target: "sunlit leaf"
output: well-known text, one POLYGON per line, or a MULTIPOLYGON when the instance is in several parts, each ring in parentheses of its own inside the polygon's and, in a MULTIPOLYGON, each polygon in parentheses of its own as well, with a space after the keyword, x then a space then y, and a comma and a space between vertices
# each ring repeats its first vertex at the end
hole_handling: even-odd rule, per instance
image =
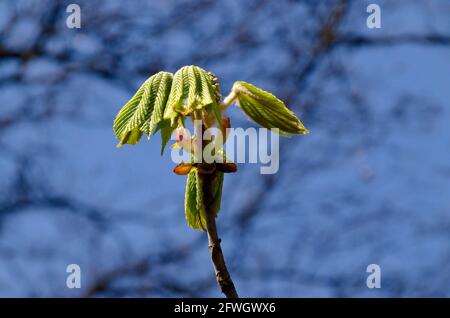
POLYGON ((171 119, 163 119, 163 120, 159 122, 157 129, 161 131, 161 143, 162 141, 161 150, 161 155, 163 155, 163 153, 168 142, 171 138, 172 134, 175 130, 177 126, 183 123, 183 117, 179 116, 178 116, 171 119))
POLYGON ((187 222, 190 227, 204 231, 206 231, 206 222, 205 215, 202 203, 202 192, 197 169, 192 168, 188 176, 186 185, 185 202, 185 215, 187 222))
POLYGON ((186 116, 191 115, 194 111, 204 109, 208 106, 217 115, 218 104, 216 98, 215 91, 210 74, 200 67, 194 66, 185 66, 181 68, 174 74, 172 86, 166 108, 164 114, 164 119, 171 119, 179 115, 186 116))
MULTIPOLYGON (((192 167, 187 179, 185 199, 185 214, 188 225, 198 230, 206 231, 206 218, 203 206, 203 194, 201 180, 199 171, 196 167, 192 167)), ((214 175, 212 182, 212 192, 213 198, 211 208, 214 214, 214 217, 217 217, 221 206, 222 191, 224 178, 223 172, 217 171, 214 175)))
POLYGON ((172 79, 172 74, 167 72, 160 72, 147 79, 130 100, 124 105, 115 118, 113 127, 116 137, 120 139, 118 146, 119 148, 124 144, 136 144, 144 132, 150 136, 158 125, 162 118, 171 87, 172 79))
POLYGON ((135 128, 130 131, 127 131, 122 137, 118 146, 120 147, 121 146, 126 143, 127 144, 133 144, 133 145, 138 143, 143 133, 138 129, 140 128, 135 128))
POLYGON ((222 123, 222 112, 219 103, 221 99, 221 93, 220 88, 217 77, 212 73, 208 71, 209 78, 211 82, 211 88, 209 88, 212 94, 213 92, 215 99, 211 105, 210 107, 212 108, 212 112, 216 118, 217 122, 218 123, 222 123))
POLYGON ((154 97, 155 95, 154 103, 153 112, 151 117, 148 122, 144 125, 146 129, 148 128, 147 132, 149 139, 151 134, 157 131, 159 123, 163 120, 164 111, 168 100, 172 84, 172 80, 173 76, 171 73, 165 72, 160 72, 161 76, 161 80, 159 81, 158 85, 154 84, 155 92, 154 97))
POLYGON ((234 83, 232 90, 236 95, 238 104, 244 113, 257 123, 262 126, 269 129, 274 128, 278 128, 281 135, 296 134, 304 134, 309 132, 291 110, 288 109, 283 102, 273 95, 265 91, 246 82, 239 81, 234 83))

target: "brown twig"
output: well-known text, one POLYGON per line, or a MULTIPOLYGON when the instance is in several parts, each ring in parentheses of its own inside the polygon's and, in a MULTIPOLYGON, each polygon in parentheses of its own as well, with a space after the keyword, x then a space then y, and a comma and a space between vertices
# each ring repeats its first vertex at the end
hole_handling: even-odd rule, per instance
POLYGON ((214 266, 217 281, 223 293, 225 294, 227 298, 238 298, 238 295, 231 277, 226 266, 221 246, 221 241, 218 236, 215 218, 215 212, 213 209, 213 198, 212 185, 214 180, 217 176, 217 171, 214 172, 200 175, 202 181, 203 197, 203 203, 206 216, 206 228, 208 235, 208 239, 212 262, 214 266))

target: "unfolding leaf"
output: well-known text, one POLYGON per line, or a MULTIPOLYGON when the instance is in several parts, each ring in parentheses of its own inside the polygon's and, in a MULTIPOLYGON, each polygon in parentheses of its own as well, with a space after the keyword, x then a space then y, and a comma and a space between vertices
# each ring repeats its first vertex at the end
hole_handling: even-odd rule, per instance
POLYGON ((176 115, 178 116, 171 118, 173 119, 163 119, 163 120, 159 122, 157 130, 161 130, 161 140, 162 144, 161 149, 161 155, 163 155, 163 153, 167 144, 176 128, 180 126, 184 126, 184 116, 180 116, 176 115))
POLYGON ((120 147, 124 144, 133 144, 133 145, 138 143, 143 133, 138 129, 140 128, 135 128, 130 131, 127 131, 123 136, 121 139, 119 144, 118 147, 120 147))
POLYGON ((221 94, 220 87, 218 82, 218 78, 212 73, 208 71, 209 78, 211 82, 212 87, 212 91, 214 94, 215 98, 215 102, 212 103, 210 107, 212 108, 212 112, 216 118, 218 124, 222 123, 222 111, 219 104, 221 99, 221 94))
POLYGON ((249 83, 239 81, 234 83, 232 90, 236 95, 237 101, 238 104, 244 113, 257 123, 262 126, 269 129, 274 128, 278 128, 281 135, 296 134, 304 134, 309 132, 291 110, 288 109, 283 102, 273 95, 249 83))
POLYGON ((186 66, 181 68, 174 74, 172 86, 166 108, 164 114, 164 119, 171 119, 179 115, 186 116, 191 115, 194 111, 204 109, 208 107, 217 116, 217 110, 220 109, 216 100, 215 89, 212 82, 212 77, 202 68, 195 66, 186 66))
POLYGON ((199 212, 202 221, 201 225, 204 230, 206 227, 206 221, 205 212, 203 204, 203 190, 202 181, 200 175, 199 170, 196 170, 195 173, 197 190, 196 188, 196 207, 199 212))
MULTIPOLYGON (((199 229, 206 232, 206 217, 203 205, 203 194, 202 183, 199 171, 196 167, 192 167, 187 179, 185 199, 185 214, 188 225, 195 229, 199 229)), ((212 204, 211 208, 215 218, 217 216, 221 206, 222 191, 224 178, 224 174, 220 171, 215 171, 212 181, 212 204)))
POLYGON ((145 125, 145 128, 149 130, 145 131, 147 132, 149 139, 151 134, 157 131, 159 123, 163 120, 164 111, 168 100, 172 84, 173 74, 166 72, 160 72, 161 76, 161 80, 159 81, 158 85, 154 85, 155 90, 155 94, 152 96, 155 96, 154 103, 153 112, 151 117, 145 125))
POLYGON ((121 109, 115 118, 113 127, 116 137, 120 139, 118 146, 119 147, 126 143, 131 144, 136 144, 144 132, 150 136, 158 125, 162 118, 171 87, 172 79, 172 74, 167 72, 160 72, 147 79, 130 100, 121 109))
POLYGON ((204 211, 202 203, 202 192, 200 180, 197 169, 192 168, 188 176, 186 185, 185 202, 185 215, 188 225, 193 228, 201 230, 206 231, 206 220, 204 211))

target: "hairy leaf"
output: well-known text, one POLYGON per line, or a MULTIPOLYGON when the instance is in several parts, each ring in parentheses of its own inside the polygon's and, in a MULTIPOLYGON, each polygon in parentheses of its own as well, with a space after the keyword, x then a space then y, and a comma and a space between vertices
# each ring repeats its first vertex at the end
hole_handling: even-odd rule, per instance
POLYGON ((173 119, 163 119, 163 120, 159 122, 157 130, 160 129, 161 131, 161 139, 162 143, 161 150, 161 154, 162 156, 165 149, 165 148, 173 133, 177 127, 184 126, 184 119, 186 119, 182 116, 176 115, 178 116, 171 118, 173 119))
POLYGON ((172 86, 166 108, 164 114, 164 119, 171 119, 179 115, 186 116, 191 115, 194 111, 204 109, 208 106, 216 115, 216 110, 219 109, 215 93, 215 88, 212 82, 212 78, 208 72, 201 68, 196 66, 186 66, 181 68, 174 74, 172 86))
MULTIPOLYGON (((190 227, 204 231, 206 231, 206 218, 203 206, 203 194, 201 180, 199 170, 193 166, 188 175, 186 187, 185 202, 185 214, 187 222, 190 227)), ((221 206, 222 191, 224 178, 223 172, 217 171, 212 182, 212 196, 213 194, 212 208, 214 212, 214 217, 217 217, 219 211, 221 206)))
POLYGON ((149 139, 151 134, 157 131, 159 123, 163 120, 164 111, 168 100, 172 84, 173 74, 166 72, 160 72, 161 76, 161 80, 159 81, 158 85, 154 84, 155 92, 154 97, 155 95, 154 103, 153 112, 151 117, 145 125, 146 131, 147 132, 149 139))
POLYGON ((185 215, 188 225, 193 228, 201 230, 206 231, 206 222, 205 215, 202 203, 202 194, 201 185, 199 181, 199 177, 197 169, 192 168, 188 176, 186 185, 185 202, 185 215))
POLYGON ((147 133, 149 137, 157 127, 162 118, 171 87, 172 79, 172 74, 167 72, 160 72, 147 79, 130 100, 124 105, 115 118, 113 127, 116 137, 120 139, 118 146, 119 147, 126 143, 131 144, 136 144, 139 140, 143 132, 147 133))
POLYGON ((232 90, 236 95, 238 104, 244 113, 257 123, 262 126, 269 129, 274 128, 278 128, 281 135, 296 134, 305 134, 309 132, 291 110, 288 109, 283 102, 273 95, 265 91, 246 82, 239 81, 234 83, 232 90))

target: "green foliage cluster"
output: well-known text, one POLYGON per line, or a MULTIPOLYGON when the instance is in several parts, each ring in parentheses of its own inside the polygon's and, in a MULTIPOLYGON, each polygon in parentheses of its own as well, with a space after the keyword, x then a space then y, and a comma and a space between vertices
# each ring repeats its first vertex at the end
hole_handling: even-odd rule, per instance
MULTIPOLYGON (((247 116, 258 124, 269 129, 276 128, 282 137, 292 134, 304 134, 309 132, 294 114, 283 102, 273 95, 251 84, 241 81, 235 82, 229 95, 222 101, 218 80, 214 74, 196 66, 184 66, 174 74, 163 71, 153 75, 146 80, 130 100, 124 105, 115 118, 113 126, 115 135, 119 140, 118 148, 125 144, 137 144, 145 132, 149 138, 160 130, 162 139, 161 154, 175 129, 184 127, 186 118, 201 119, 206 127, 216 126, 224 132, 226 119, 222 120, 223 113, 228 106, 235 102, 247 116)), ((187 180, 185 200, 185 212, 187 221, 190 226, 197 229, 205 230, 205 211, 202 200, 203 196, 200 166, 184 164, 174 172, 188 175, 187 180)), ((224 176, 224 172, 235 172, 233 166, 229 167, 226 163, 219 165, 213 181, 213 196, 212 209, 217 217, 220 206, 224 176)))

